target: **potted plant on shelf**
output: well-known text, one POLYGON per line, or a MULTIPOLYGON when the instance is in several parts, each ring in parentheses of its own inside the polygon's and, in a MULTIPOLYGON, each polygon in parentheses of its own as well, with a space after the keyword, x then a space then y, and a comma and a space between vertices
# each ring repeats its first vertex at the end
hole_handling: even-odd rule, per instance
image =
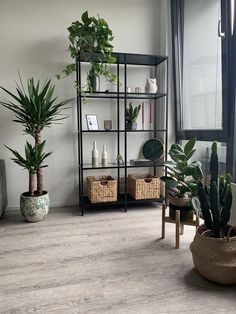
POLYGON ((25 90, 20 77, 21 86, 17 85, 17 94, 12 93, 3 87, 1 87, 6 93, 12 97, 14 102, 10 101, 0 101, 1 105, 14 112, 16 118, 12 121, 22 124, 24 128, 24 133, 30 135, 34 141, 33 145, 27 141, 25 147, 25 152, 24 156, 12 149, 6 146, 13 154, 15 158, 10 158, 23 168, 28 170, 29 176, 29 191, 21 194, 20 199, 20 210, 27 222, 34 222, 42 220, 47 215, 49 207, 49 197, 48 192, 44 191, 43 186, 43 174, 42 169, 47 166, 43 164, 45 160, 52 152, 46 153, 44 152, 45 140, 41 141, 41 133, 44 127, 49 127, 54 123, 66 118, 66 116, 60 114, 70 100, 56 102, 57 97, 54 97, 54 90, 55 86, 51 84, 51 80, 46 80, 41 89, 39 80, 36 84, 33 78, 27 80, 27 89, 25 90), (34 188, 35 174, 37 178, 37 189, 35 190, 34 188))
POLYGON ((227 174, 218 178, 218 166, 217 143, 213 141, 211 150, 210 171, 211 173, 210 186, 205 186, 199 181, 197 192, 202 216, 204 220, 204 224, 197 229, 194 239, 190 246, 193 258, 193 261, 197 271, 204 277, 212 281, 222 284, 236 284, 236 227, 232 228, 229 224, 230 214, 232 202, 231 179, 231 175, 227 174))
POLYGON ((163 162, 167 169, 166 175, 161 177, 161 179, 166 185, 167 191, 167 195, 169 202, 169 206, 170 218, 175 219, 176 210, 180 210, 180 221, 192 220, 193 218, 194 209, 192 203, 195 198, 197 194, 197 185, 198 181, 202 179, 202 174, 201 163, 198 161, 194 161, 190 163, 190 159, 194 154, 196 150, 195 148, 196 139, 194 138, 186 143, 184 147, 178 144, 173 144, 169 151, 169 155, 173 161, 169 161, 163 162))
POLYGON ((140 111, 141 105, 136 106, 134 107, 132 106, 132 102, 130 102, 128 107, 126 109, 126 129, 129 130, 136 130, 137 128, 137 122, 136 122, 140 111))
MULTIPOLYGON (((81 21, 78 20, 72 23, 70 27, 68 27, 69 35, 68 37, 70 42, 68 49, 70 52, 71 58, 75 60, 79 54, 82 60, 90 63, 91 67, 87 74, 86 85, 82 86, 80 80, 77 84, 81 92, 85 94, 86 89, 91 93, 98 90, 97 82, 99 77, 102 75, 110 82, 114 82, 117 80, 117 76, 109 70, 109 65, 110 65, 116 62, 116 58, 112 55, 113 49, 112 42, 114 38, 112 31, 105 19, 98 17, 88 17, 88 11, 85 11, 81 17, 81 21)), ((55 75, 59 79, 68 76, 76 70, 76 62, 75 62, 66 66, 61 75, 55 75)))

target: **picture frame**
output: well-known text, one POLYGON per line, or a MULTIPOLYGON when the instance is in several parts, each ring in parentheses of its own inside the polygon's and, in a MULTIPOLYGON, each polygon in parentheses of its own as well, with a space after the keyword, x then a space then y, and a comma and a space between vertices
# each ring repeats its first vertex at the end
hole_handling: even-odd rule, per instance
POLYGON ((95 114, 86 114, 86 118, 88 130, 99 130, 97 115, 95 114))

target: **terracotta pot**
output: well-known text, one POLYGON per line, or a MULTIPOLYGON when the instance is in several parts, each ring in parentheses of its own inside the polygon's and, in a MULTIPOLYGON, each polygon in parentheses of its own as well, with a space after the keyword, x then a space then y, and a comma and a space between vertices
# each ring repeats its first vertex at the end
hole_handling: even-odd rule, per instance
POLYGON ((206 225, 202 225, 198 228, 192 243, 191 242, 190 249, 191 250, 194 264, 197 271, 200 275, 209 280, 221 284, 236 284, 236 228, 228 230, 232 233, 227 235, 229 237, 220 238, 216 238, 210 237, 211 233, 207 231, 206 225))
POLYGON ((23 216, 27 222, 36 222, 40 221, 44 219, 48 213, 49 209, 49 193, 44 191, 44 194, 41 196, 27 196, 27 193, 25 193, 21 194, 20 199, 20 209, 23 216))

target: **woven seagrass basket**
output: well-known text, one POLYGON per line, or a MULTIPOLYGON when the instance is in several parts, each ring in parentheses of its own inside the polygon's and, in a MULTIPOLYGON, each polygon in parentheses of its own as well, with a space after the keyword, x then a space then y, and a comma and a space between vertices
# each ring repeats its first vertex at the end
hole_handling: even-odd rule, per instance
POLYGON ((223 285, 230 284, 236 284, 236 228, 230 228, 227 237, 223 238, 215 238, 204 235, 203 233, 206 232, 206 225, 201 225, 197 230, 193 241, 190 246, 190 249, 192 253, 194 265, 199 274, 209 280, 223 285))
POLYGON ((130 194, 135 200, 144 199, 156 199, 160 197, 160 179, 152 175, 129 175, 128 178, 128 189, 130 193, 130 194))
POLYGON ((112 202, 116 202, 117 200, 117 181, 110 176, 103 176, 99 178, 97 178, 93 176, 88 176, 87 179, 87 194, 89 199, 91 203, 99 203, 112 202))

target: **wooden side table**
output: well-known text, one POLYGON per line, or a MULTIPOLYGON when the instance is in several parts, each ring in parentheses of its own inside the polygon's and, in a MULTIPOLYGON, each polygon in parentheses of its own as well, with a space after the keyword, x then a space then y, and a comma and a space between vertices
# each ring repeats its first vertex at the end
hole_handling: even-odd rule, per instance
POLYGON ((197 228, 199 225, 199 219, 196 215, 195 219, 186 221, 180 221, 180 210, 176 210, 176 215, 175 220, 172 219, 168 216, 166 216, 166 211, 167 205, 164 203, 163 202, 162 209, 162 237, 160 238, 164 239, 165 237, 165 223, 174 223, 176 226, 176 244, 175 248, 178 249, 179 249, 180 243, 180 234, 181 236, 184 232, 184 225, 189 225, 194 226, 197 228))

